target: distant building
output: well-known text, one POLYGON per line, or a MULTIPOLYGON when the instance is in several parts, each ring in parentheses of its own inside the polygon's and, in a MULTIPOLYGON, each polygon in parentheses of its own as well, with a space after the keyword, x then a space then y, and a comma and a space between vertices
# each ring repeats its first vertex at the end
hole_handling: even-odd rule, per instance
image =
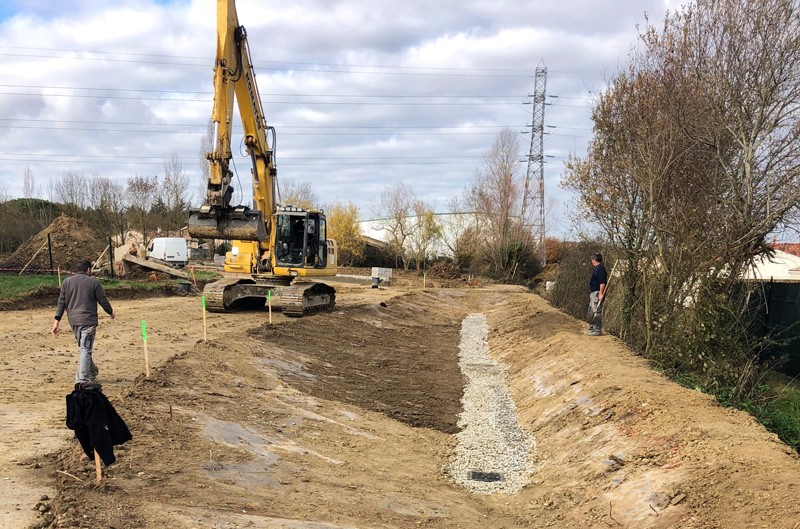
POLYGON ((775 250, 774 254, 771 258, 766 255, 759 256, 755 261, 753 266, 745 272, 744 279, 768 281, 791 281, 796 280, 800 281, 800 256, 780 250, 775 250))

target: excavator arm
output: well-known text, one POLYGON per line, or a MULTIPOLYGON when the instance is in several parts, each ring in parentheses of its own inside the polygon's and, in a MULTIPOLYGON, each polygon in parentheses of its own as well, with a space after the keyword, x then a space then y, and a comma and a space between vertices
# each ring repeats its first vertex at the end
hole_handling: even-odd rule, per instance
POLYGON ((278 208, 276 197, 277 178, 274 162, 274 129, 267 126, 256 82, 245 29, 239 25, 234 0, 217 0, 217 53, 214 72, 214 96, 212 119, 214 125, 213 150, 207 154, 210 169, 205 201, 198 209, 190 209, 188 231, 192 237, 207 239, 226 239, 232 242, 224 264, 224 271, 235 275, 206 285, 204 289, 208 311, 223 311, 263 307, 270 294, 279 293, 283 314, 290 316, 299 316, 319 310, 330 310, 335 304, 335 291, 331 286, 307 279, 336 275, 336 244, 326 238, 326 221, 323 211, 309 211, 287 205, 278 208), (232 205, 234 193, 231 166, 231 134, 235 100, 244 130, 244 143, 252 163, 252 205, 232 205), (271 132, 273 141, 271 149, 268 139, 271 132))
POLYGON ((212 113, 213 130, 212 151, 206 154, 210 167, 205 202, 197 209, 190 210, 188 227, 190 236, 201 238, 267 242, 271 231, 271 219, 276 207, 276 173, 273 154, 266 136, 275 129, 267 126, 257 86, 245 28, 239 24, 234 0, 218 0, 217 25, 217 52, 214 73, 214 99, 212 113), (234 194, 230 164, 231 158, 231 138, 234 98, 237 103, 244 131, 244 142, 252 164, 252 206, 230 204, 234 194))

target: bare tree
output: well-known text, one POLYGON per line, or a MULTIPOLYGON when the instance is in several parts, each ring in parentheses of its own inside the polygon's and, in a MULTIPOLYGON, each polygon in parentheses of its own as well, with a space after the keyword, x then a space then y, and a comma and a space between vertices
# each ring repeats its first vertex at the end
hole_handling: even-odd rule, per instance
POLYGON ((26 198, 37 198, 37 191, 35 182, 35 178, 32 169, 27 165, 23 171, 23 196, 26 198))
POLYGON ((72 170, 66 170, 56 181, 54 185, 54 191, 56 200, 67 206, 71 209, 73 214, 86 207, 88 199, 87 187, 88 181, 87 177, 83 174, 72 170))
POLYGON ((292 179, 284 179, 280 189, 280 200, 283 205, 289 205, 306 209, 318 209, 320 202, 310 183, 292 179))
POLYGON ((481 223, 477 214, 471 211, 466 197, 453 196, 448 203, 448 210, 451 214, 447 217, 446 225, 442 227, 440 240, 450 253, 454 263, 458 269, 464 269, 469 267, 478 253, 481 236, 481 223))
POLYGON ((90 210, 88 215, 90 223, 97 233, 109 236, 118 235, 122 238, 125 232, 125 191, 122 185, 115 182, 108 177, 101 175, 96 175, 91 178, 88 189, 89 189, 88 206, 90 210))
MULTIPOLYGON (((0 225, 0 253, 12 253, 19 242, 19 240, 16 234, 18 230, 15 222, 2 222, 0 225)), ((11 206, 7 192, 3 188, 0 192, 0 215, 5 219, 14 220, 13 210, 11 206)))
POLYGON ((161 185, 161 197, 166 209, 163 228, 167 230, 178 230, 186 223, 186 210, 189 204, 188 190, 189 180, 185 172, 177 154, 173 153, 168 160, 164 161, 164 178, 161 185))
POLYGON ((403 182, 399 182, 394 185, 385 188, 381 195, 380 204, 378 210, 378 214, 381 218, 375 222, 375 228, 386 230, 388 238, 388 247, 396 262, 400 264, 407 270, 410 264, 407 252, 407 241, 413 231, 414 227, 410 221, 413 209, 413 205, 416 200, 414 191, 409 185, 403 182))
POLYGON ((129 202, 128 214, 132 227, 141 230, 145 247, 149 243, 154 227, 150 213, 153 206, 158 195, 159 184, 157 176, 144 176, 136 175, 128 179, 127 188, 128 204, 129 202))
POLYGON ((477 213, 485 222, 486 226, 479 256, 484 273, 502 280, 511 280, 516 276, 523 273, 534 261, 532 250, 533 241, 531 233, 524 225, 523 220, 520 216, 523 190, 518 162, 519 156, 519 143, 516 134, 509 129, 504 129, 498 135, 491 149, 484 154, 483 166, 477 170, 467 201, 471 210, 477 213))
POLYGON ((56 201, 55 181, 52 178, 48 180, 47 187, 47 198, 51 203, 55 203, 56 201))
POLYGON ((435 216, 433 209, 420 200, 415 200, 412 206, 413 217, 410 219, 412 226, 408 239, 408 246, 409 254, 412 256, 418 271, 427 263, 432 246, 441 238, 442 228, 435 216))
POLYGON ((642 337, 643 350, 669 368, 690 369, 723 383, 742 381, 740 367, 753 356, 743 309, 746 298, 737 278, 756 256, 767 250, 764 239, 800 205, 800 15, 797 1, 702 0, 666 17, 663 28, 646 27, 641 36, 641 48, 633 51, 629 68, 611 81, 609 90, 599 98, 593 114, 596 135, 587 157, 568 163, 566 185, 578 192, 587 217, 594 219, 622 252, 624 292, 622 332, 642 337))
POLYGON ((210 163, 207 156, 214 148, 214 124, 213 120, 209 119, 206 131, 200 138, 200 145, 198 153, 198 158, 199 166, 201 170, 199 174, 198 188, 193 199, 199 204, 205 201, 208 182, 210 175, 210 163))

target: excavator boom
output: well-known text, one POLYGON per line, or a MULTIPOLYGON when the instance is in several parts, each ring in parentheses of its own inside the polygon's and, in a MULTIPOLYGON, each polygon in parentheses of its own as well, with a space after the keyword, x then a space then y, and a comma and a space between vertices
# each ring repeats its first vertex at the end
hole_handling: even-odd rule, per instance
POLYGON ((245 28, 239 25, 234 0, 218 0, 217 13, 217 48, 214 72, 214 102, 212 112, 213 131, 212 150, 206 156, 209 162, 209 174, 205 202, 199 208, 190 210, 188 227, 190 236, 208 239, 223 239, 249 241, 263 240, 268 234, 267 226, 275 209, 275 169, 267 136, 268 130, 274 130, 266 124, 251 58, 245 28), (230 167, 231 153, 231 135, 234 99, 238 105, 245 136, 244 142, 252 163, 253 206, 231 205, 234 194, 230 167))

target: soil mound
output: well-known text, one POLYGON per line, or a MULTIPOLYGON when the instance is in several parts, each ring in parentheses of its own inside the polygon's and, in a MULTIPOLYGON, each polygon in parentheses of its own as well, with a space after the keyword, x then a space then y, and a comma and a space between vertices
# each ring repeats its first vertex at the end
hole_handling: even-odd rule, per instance
POLYGON ((48 234, 50 234, 52 251, 53 267, 68 271, 72 271, 77 263, 85 258, 92 261, 98 258, 107 244, 104 240, 96 235, 89 225, 80 220, 63 215, 54 220, 51 224, 24 243, 13 253, 2 262, 2 267, 20 269, 31 261, 26 270, 34 271, 39 270, 50 270, 50 262, 47 244, 48 234))

